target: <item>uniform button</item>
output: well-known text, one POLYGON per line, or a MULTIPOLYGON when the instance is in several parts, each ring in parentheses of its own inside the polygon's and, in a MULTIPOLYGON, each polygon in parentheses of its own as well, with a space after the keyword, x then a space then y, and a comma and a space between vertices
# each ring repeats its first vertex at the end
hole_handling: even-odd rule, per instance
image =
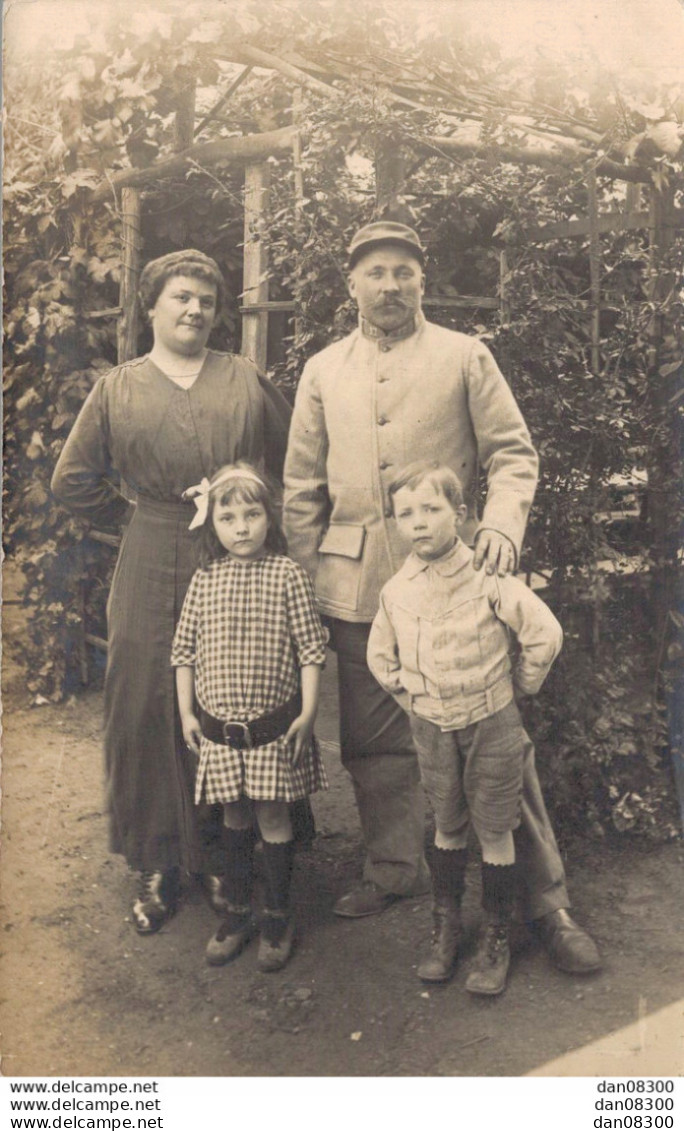
POLYGON ((379 466, 380 470, 385 470, 392 466, 390 462, 384 460, 380 462, 379 466))
POLYGON ((381 383, 388 381, 388 377, 382 375, 378 377, 378 382, 381 383))
POLYGON ((381 344, 380 342, 380 348, 382 352, 388 352, 391 348, 391 344, 386 342, 382 342, 381 344))
POLYGON ((385 425, 385 424, 389 423, 389 419, 384 416, 380 416, 377 421, 378 425, 381 426, 385 425))
POLYGON ((391 518, 393 513, 391 505, 387 505, 384 510, 384 514, 386 518, 391 518))

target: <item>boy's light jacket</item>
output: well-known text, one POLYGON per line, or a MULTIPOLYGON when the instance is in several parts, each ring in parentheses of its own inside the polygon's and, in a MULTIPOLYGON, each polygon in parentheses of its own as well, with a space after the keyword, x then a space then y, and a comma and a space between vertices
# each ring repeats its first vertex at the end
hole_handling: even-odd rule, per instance
POLYGON ((424 562, 413 553, 381 592, 379 610, 372 624, 367 651, 368 667, 383 687, 405 708, 447 730, 464 728, 499 711, 513 698, 514 688, 525 694, 537 693, 562 645, 562 628, 547 606, 520 580, 511 576, 503 578, 472 568, 473 552, 459 540, 452 551, 433 562, 424 562), (511 673, 511 654, 516 640, 520 650, 511 673))
POLYGON ((487 474, 488 490, 481 525, 508 535, 518 554, 537 481, 538 460, 514 397, 487 347, 477 339, 428 323, 419 313, 412 333, 401 337, 381 336, 366 324, 307 361, 295 401, 285 466, 284 522, 290 553, 314 578, 320 611, 347 621, 370 622, 377 611, 380 589, 404 561, 406 548, 398 538, 387 490, 403 466, 427 457, 448 464, 460 475, 470 515, 463 537, 470 542, 478 528, 475 496, 479 464, 487 474))

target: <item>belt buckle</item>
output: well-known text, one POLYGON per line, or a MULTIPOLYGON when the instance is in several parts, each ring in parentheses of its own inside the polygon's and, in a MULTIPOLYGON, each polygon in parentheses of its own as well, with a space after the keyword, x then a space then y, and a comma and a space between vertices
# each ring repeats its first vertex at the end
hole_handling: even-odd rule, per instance
POLYGON ((251 749, 253 744, 248 724, 241 721, 233 720, 227 720, 222 723, 223 736, 225 744, 235 746, 229 735, 229 728, 238 728, 241 733, 241 745, 234 747, 237 749, 251 749))

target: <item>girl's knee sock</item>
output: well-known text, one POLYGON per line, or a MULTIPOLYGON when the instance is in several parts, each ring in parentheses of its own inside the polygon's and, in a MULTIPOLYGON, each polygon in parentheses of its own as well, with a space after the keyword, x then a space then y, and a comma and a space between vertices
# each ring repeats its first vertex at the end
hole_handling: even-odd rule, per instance
POLYGON ((453 900, 460 904, 465 888, 465 875, 467 859, 467 849, 444 849, 440 847, 433 846, 428 858, 432 881, 433 894, 436 901, 446 900, 453 900))
POLYGON ((267 910, 284 912, 288 910, 294 852, 294 840, 276 843, 263 840, 263 867, 265 883, 265 906, 267 910))
POLYGON ((224 828, 225 863, 224 886, 228 901, 236 908, 246 908, 250 903, 252 894, 254 849, 255 838, 252 828, 240 829, 224 828))
POLYGON ((508 922, 512 915, 516 892, 516 869, 515 864, 498 865, 482 862, 482 906, 485 912, 501 922, 508 922))

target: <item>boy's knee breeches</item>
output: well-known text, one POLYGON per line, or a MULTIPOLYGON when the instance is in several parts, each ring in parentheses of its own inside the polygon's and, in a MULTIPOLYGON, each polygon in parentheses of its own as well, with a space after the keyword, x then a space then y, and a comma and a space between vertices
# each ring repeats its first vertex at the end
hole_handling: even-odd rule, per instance
POLYGON ((512 702, 495 714, 461 729, 444 732, 436 725, 417 716, 411 716, 411 728, 418 756, 422 782, 434 812, 436 826, 442 833, 453 835, 459 832, 469 820, 478 836, 498 836, 519 826, 520 818, 523 768, 523 757, 530 740, 524 729, 516 704, 512 702))

